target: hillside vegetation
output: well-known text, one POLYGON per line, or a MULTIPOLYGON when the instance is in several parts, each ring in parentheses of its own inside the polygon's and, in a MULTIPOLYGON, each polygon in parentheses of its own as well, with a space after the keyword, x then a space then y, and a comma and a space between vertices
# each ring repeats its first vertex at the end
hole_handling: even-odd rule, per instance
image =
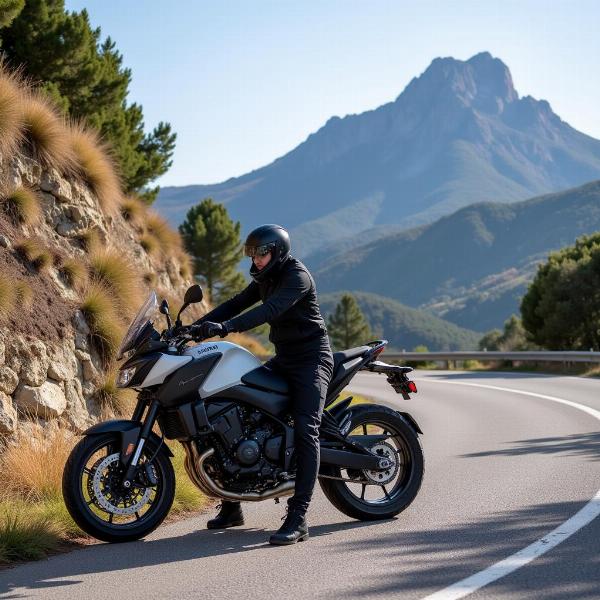
POLYGON ((552 251, 573 243, 577 237, 600 229, 600 180, 579 187, 511 204, 486 203, 471 205, 430 225, 389 235, 385 238, 344 250, 338 254, 306 261, 314 274, 320 292, 329 292, 343 288, 373 292, 393 298, 410 306, 422 308, 459 325, 483 331, 498 327, 513 313, 518 313, 520 299, 535 274, 537 264, 552 251))
MULTIPOLYGON (((389 349, 402 350, 411 350, 417 346, 424 345, 431 351, 475 350, 479 340, 481 336, 479 333, 460 327, 422 311, 411 308, 391 299, 372 293, 354 291, 350 293, 356 298, 360 308, 366 317, 374 335, 389 340, 389 349)), ((319 294, 319 301, 324 317, 331 314, 345 292, 341 291, 335 293, 319 294)))

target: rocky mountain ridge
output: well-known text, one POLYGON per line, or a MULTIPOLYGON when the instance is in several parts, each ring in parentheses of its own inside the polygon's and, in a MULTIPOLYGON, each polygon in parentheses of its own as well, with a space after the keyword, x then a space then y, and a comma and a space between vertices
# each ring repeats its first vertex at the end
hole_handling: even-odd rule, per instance
POLYGON ((296 255, 303 259, 327 243, 359 236, 368 230, 371 237, 380 228, 385 234, 391 225, 406 227, 428 223, 469 204, 486 201, 510 202, 578 185, 600 177, 600 142, 570 127, 555 114, 547 101, 517 95, 508 66, 484 51, 463 62, 449 57, 435 59, 421 76, 414 78, 394 101, 360 114, 333 118, 296 148, 265 167, 215 185, 163 188, 156 206, 174 225, 182 221, 188 208, 208 195, 225 204, 232 218, 241 221, 244 233, 264 222, 277 222, 290 229, 296 255))

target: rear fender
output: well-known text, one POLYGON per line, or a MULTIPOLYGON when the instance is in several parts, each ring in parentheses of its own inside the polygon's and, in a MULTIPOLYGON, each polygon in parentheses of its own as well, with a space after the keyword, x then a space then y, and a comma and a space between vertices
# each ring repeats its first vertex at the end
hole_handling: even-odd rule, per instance
POLYGON ((418 434, 423 434, 423 432, 411 413, 394 410, 386 406, 373 404, 360 404, 349 406, 349 402, 343 406, 342 405, 347 401, 343 401, 331 409, 330 411, 335 417, 340 425, 340 430, 343 430, 351 415, 358 413, 364 410, 368 411, 376 407, 396 414, 401 418, 418 434), (339 405, 340 409, 334 413, 334 410, 338 408, 339 405))
POLYGON ((405 412, 396 411, 402 418, 408 422, 408 423, 417 434, 423 434, 423 432, 418 424, 414 418, 409 413, 405 412))
MULTIPOLYGON (((83 435, 98 435, 106 433, 119 433, 121 437, 121 463, 126 464, 138 441, 142 426, 141 422, 128 420, 110 420, 94 425, 83 432, 83 435)), ((148 438, 157 448, 160 447, 160 452, 164 452, 170 457, 174 456, 166 444, 161 444, 161 439, 155 432, 151 431, 148 438)))

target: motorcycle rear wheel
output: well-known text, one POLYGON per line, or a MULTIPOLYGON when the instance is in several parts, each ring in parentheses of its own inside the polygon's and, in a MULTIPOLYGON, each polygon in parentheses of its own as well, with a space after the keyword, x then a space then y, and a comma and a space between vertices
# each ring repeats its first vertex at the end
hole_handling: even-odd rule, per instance
MULTIPOLYGON (((117 484, 123 469, 118 459, 120 448, 120 436, 116 432, 83 437, 71 452, 64 469, 62 483, 63 496, 68 512, 80 528, 93 537, 106 542, 125 542, 139 539, 147 535, 160 525, 170 510, 175 494, 175 474, 170 460, 166 453, 158 451, 150 466, 156 479, 156 485, 133 484, 129 490, 120 490, 117 484)), ((158 448, 148 439, 140 458, 140 464, 150 459, 158 448)))
POLYGON ((384 457, 395 459, 395 466, 387 472, 369 472, 329 466, 321 470, 321 474, 332 477, 355 480, 356 483, 322 477, 318 480, 326 497, 340 512, 359 520, 374 520, 391 518, 403 511, 411 504, 418 494, 424 474, 424 457, 422 447, 417 434, 411 425, 398 413, 387 407, 379 405, 358 405, 351 408, 351 422, 349 435, 389 433, 393 435, 383 443, 375 444, 372 450, 384 457), (380 488, 380 494, 373 494, 369 489, 380 488))

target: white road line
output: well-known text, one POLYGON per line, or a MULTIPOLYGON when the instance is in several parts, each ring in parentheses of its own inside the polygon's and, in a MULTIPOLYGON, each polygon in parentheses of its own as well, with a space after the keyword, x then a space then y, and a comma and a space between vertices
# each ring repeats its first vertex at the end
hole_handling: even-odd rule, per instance
MULTIPOLYGON (((580 511, 542 538, 503 560, 496 563, 477 573, 428 596, 422 600, 456 600, 464 597, 526 565, 555 547, 595 519, 600 513, 600 489, 594 496, 580 511)), ((449 385, 459 385, 483 388, 519 394, 560 403, 580 410, 594 417, 600 421, 600 411, 584 405, 560 398, 521 390, 490 385, 462 382, 453 382, 428 379, 421 379, 425 382, 449 385)))

